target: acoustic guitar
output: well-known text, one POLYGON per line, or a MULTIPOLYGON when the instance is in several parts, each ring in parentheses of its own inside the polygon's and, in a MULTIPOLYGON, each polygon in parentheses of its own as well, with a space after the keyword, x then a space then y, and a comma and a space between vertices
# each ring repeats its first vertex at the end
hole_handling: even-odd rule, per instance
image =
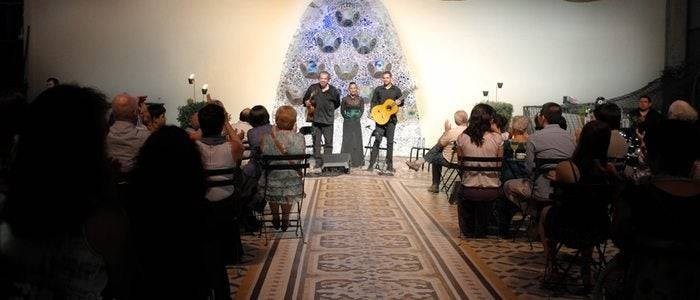
POLYGON ((380 125, 384 125, 388 123, 392 116, 398 112, 398 106, 395 101, 403 101, 411 93, 417 89, 415 86, 408 89, 402 93, 402 96, 397 99, 386 99, 382 104, 374 106, 371 110, 371 117, 376 123, 380 125))
POLYGON ((313 98, 314 96, 316 91, 313 91, 307 101, 304 101, 304 105, 306 108, 306 122, 312 122, 314 121, 315 111, 315 104, 313 98), (307 102, 308 100, 309 104, 307 106, 307 102))

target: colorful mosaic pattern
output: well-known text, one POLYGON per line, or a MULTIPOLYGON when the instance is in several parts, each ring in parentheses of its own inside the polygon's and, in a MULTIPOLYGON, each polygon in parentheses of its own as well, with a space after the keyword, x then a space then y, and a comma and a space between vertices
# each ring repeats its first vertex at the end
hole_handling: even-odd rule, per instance
MULTIPOLYGON (((298 124, 305 125, 305 109, 301 107, 303 94, 309 85, 317 82, 318 73, 325 70, 332 75, 331 83, 342 91, 344 97, 347 93, 347 87, 350 82, 356 82, 360 88, 360 94, 368 100, 373 88, 381 84, 379 78, 385 69, 393 73, 395 84, 404 90, 415 85, 409 73, 397 34, 386 10, 379 0, 315 0, 310 3, 301 20, 300 25, 289 47, 279 84, 275 107, 290 104, 298 108, 298 124)), ((407 97, 405 106, 398 113, 399 122, 396 130, 395 143, 395 153, 407 155, 411 147, 415 145, 419 137, 416 133, 420 133, 415 95, 411 94, 407 97)), ((334 147, 338 153, 342 140, 342 117, 337 109, 335 125, 334 147)), ((362 119, 363 133, 365 145, 374 127, 374 122, 365 115, 362 119)), ((369 112, 369 105, 364 111, 369 112)))
MULTIPOLYGON (((459 237, 455 206, 449 204, 444 193, 436 195, 425 191, 430 184, 429 172, 412 172, 401 166, 394 177, 378 176, 374 173, 353 169, 350 175, 328 178, 308 179, 306 190, 308 197, 303 211, 306 236, 299 240, 291 233, 279 234, 265 247, 264 240, 251 235, 243 238, 248 250, 247 263, 229 269, 233 292, 237 299, 259 298, 270 299, 504 299, 582 299, 566 291, 543 289, 540 284, 544 263, 541 245, 535 241, 533 250, 525 239, 510 240, 493 237, 478 239, 463 239, 459 237)), ((608 257, 616 253, 614 247, 608 247, 608 257)))

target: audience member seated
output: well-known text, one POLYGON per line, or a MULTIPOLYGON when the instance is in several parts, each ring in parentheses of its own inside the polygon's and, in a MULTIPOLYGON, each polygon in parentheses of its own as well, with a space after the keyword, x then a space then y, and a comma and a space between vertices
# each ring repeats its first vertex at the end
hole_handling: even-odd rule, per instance
POLYGON ((695 124, 698 119, 698 112, 687 102, 683 100, 675 100, 669 107, 668 114, 668 118, 674 120, 679 120, 687 122, 691 124, 695 124))
POLYGON ((501 174, 501 180, 504 182, 511 179, 524 178, 528 177, 525 165, 525 161, 515 161, 517 153, 522 153, 521 157, 525 155, 525 145, 529 137, 527 132, 529 125, 529 120, 523 116, 515 116, 513 118, 509 134, 510 139, 506 140, 504 143, 504 164, 503 172, 501 174))
MULTIPOLYGON (((226 121, 224 129, 221 134, 224 136, 228 136, 229 134, 233 134, 237 136, 238 140, 242 141, 245 135, 245 133, 236 129, 230 124, 231 118, 230 114, 227 112, 225 112, 225 119, 226 121)), ((207 104, 213 104, 221 107, 225 109, 225 107, 222 101, 217 99, 211 99, 209 95, 207 95, 207 104)))
POLYGON ((700 237, 697 233, 697 215, 700 210, 700 183, 690 180, 690 176, 700 143, 697 138, 687 138, 700 136, 697 129, 689 123, 677 120, 665 120, 659 122, 658 126, 649 127, 645 136, 647 156, 652 175, 648 182, 635 186, 630 185, 622 196, 622 200, 617 204, 613 220, 613 237, 623 256, 628 263, 624 283, 625 299, 700 299, 700 245, 700 237))
POLYGON ((260 171, 255 158, 259 153, 260 144, 262 136, 269 134, 272 127, 270 124, 270 117, 268 112, 264 106, 258 105, 252 108, 250 112, 249 121, 252 127, 247 133, 248 143, 248 157, 251 157, 243 167, 243 172, 244 176, 241 190, 239 194, 243 203, 241 220, 247 232, 252 232, 258 229, 259 223, 253 212, 257 211, 261 212, 264 208, 265 204, 256 197, 258 182, 260 171))
POLYGON ((610 137, 609 146, 607 154, 608 159, 623 159, 626 157, 628 150, 628 144, 626 139, 621 135, 620 131, 622 112, 619 106, 613 103, 609 102, 597 106, 594 110, 595 119, 604 123, 608 126, 611 132, 610 137))
POLYGON ((425 162, 432 164, 432 186, 427 190, 433 193, 438 193, 442 172, 442 167, 457 162, 457 157, 455 153, 454 144, 459 136, 466 130, 468 121, 467 112, 460 110, 454 113, 454 121, 457 126, 453 128, 447 120, 445 121, 443 134, 439 139, 436 145, 431 148, 422 158, 412 162, 408 161, 406 162, 409 168, 417 172, 425 162))
MULTIPOLYGON (((270 117, 267 110, 264 106, 259 105, 252 107, 250 114, 250 123, 253 128, 248 131, 248 139, 251 156, 255 157, 259 153, 262 137, 270 133, 272 127, 270 124, 270 117)), ((254 159, 251 159, 243 168, 244 174, 248 177, 254 178, 257 180, 260 174, 259 170, 254 159)))
POLYGON ((554 170, 542 176, 535 176, 537 172, 535 163, 536 159, 566 159, 570 158, 574 151, 575 145, 570 134, 564 129, 566 122, 562 115, 561 107, 558 104, 549 102, 543 105, 541 111, 536 118, 537 122, 542 128, 529 136, 526 145, 526 168, 529 178, 525 179, 514 179, 507 181, 504 185, 504 193, 509 200, 520 206, 528 209, 529 213, 536 215, 538 214, 538 206, 549 200, 549 196, 552 192, 550 181, 554 176, 554 170), (536 201, 529 204, 535 204, 535 207, 530 207, 522 202, 532 197, 536 201))
POLYGON ((249 130, 253 128, 253 127, 249 122, 251 109, 249 108, 245 108, 240 112, 239 117, 239 121, 234 124, 233 126, 237 131, 242 132, 243 132, 244 135, 242 140, 247 141, 247 134, 249 130))
POLYGON ((631 122, 631 126, 634 131, 641 140, 646 130, 651 126, 663 119, 663 115, 652 107, 651 97, 644 95, 639 98, 638 108, 629 113, 629 118, 631 122))
MULTIPOLYGON (((525 162, 525 145, 529 137, 528 133, 529 121, 525 116, 514 116, 512 120, 509 135, 510 139, 505 141, 503 146, 504 152, 504 156, 503 167, 501 173, 501 182, 506 182, 511 179, 528 178, 528 174, 525 162)), ((495 203, 495 207, 497 212, 499 232, 500 236, 505 236, 509 234, 511 221, 515 213, 519 211, 519 207, 504 197, 499 197, 495 203)))
POLYGON ((510 134, 507 129, 508 129, 508 125, 509 121, 506 117, 499 114, 495 114, 494 121, 495 125, 499 130, 501 132, 502 140, 505 141, 509 140, 510 136, 510 134))
POLYGON ((125 93, 115 96, 112 102, 112 112, 115 122, 109 129, 107 137, 107 149, 109 157, 119 163, 119 171, 122 173, 129 173, 133 168, 134 162, 140 148, 151 133, 146 129, 136 127, 139 116, 139 112, 137 99, 125 93))
POLYGON ((105 136, 108 130, 106 115, 107 103, 104 95, 92 89, 69 85, 61 85, 44 91, 30 104, 28 114, 32 119, 23 123, 9 182, 8 198, 0 217, 3 222, 0 226, 0 262, 5 264, 0 271, 9 276, 10 283, 0 283, 0 299, 127 299, 126 254, 127 217, 122 207, 115 201, 114 186, 105 147, 105 136), (47 134, 47 124, 60 124, 70 129, 72 136, 79 137, 70 140, 70 147, 66 146, 66 136, 61 134, 47 134), (80 118, 66 118, 72 114, 80 118))
MULTIPOLYGON (((263 137, 272 131, 272 125, 270 125, 270 115, 265 107, 261 105, 257 105, 250 109, 250 125, 254 127, 248 130, 248 143, 252 157, 255 157, 260 154, 260 145, 263 137)), ((260 170, 256 163, 255 159, 251 159, 243 168, 243 172, 246 176, 257 179, 260 175, 260 170)))
MULTIPOLYGON (((462 174, 462 185, 458 207, 458 214, 460 231, 464 235, 484 235, 486 222, 492 210, 490 206, 484 203, 492 203, 500 194, 499 188, 501 184, 498 173, 469 171, 462 174), (475 222, 474 218, 486 220, 476 220, 478 228, 474 227, 475 222), (474 209, 474 207, 485 207, 482 209, 474 209)), ((503 143, 502 136, 494 120, 496 114, 492 107, 486 104, 478 104, 471 110, 468 126, 464 132, 458 137, 456 151, 459 157, 503 157, 503 143)), ((499 163, 491 162, 465 162, 468 166, 487 167, 498 167, 499 163)))
POLYGON ((528 140, 529 136, 528 132, 529 126, 529 121, 525 116, 519 115, 518 116, 514 116, 510 127, 510 132, 509 136, 510 136, 509 140, 520 143, 524 143, 528 140))
MULTIPOLYGON (((591 197, 596 191, 591 190, 593 185, 613 185, 617 183, 615 168, 607 162, 607 156, 611 139, 611 131, 607 124, 599 120, 595 120, 586 124, 582 129, 577 147, 571 159, 557 164, 555 181, 564 183, 561 188, 556 188, 558 197, 555 205, 548 206, 543 209, 539 224, 539 232, 544 248, 545 260, 550 263, 557 241, 564 241, 567 246, 579 249, 582 257, 581 274, 583 285, 587 290, 593 285, 590 270, 590 264, 595 241, 604 240, 608 237, 610 224, 608 214, 608 206, 611 202, 605 202, 598 198, 604 198, 609 195, 602 195, 596 199, 581 199, 576 197, 591 197), (578 185, 587 185, 590 193, 582 193, 578 190, 563 188, 578 185), (589 203, 589 207, 580 207, 585 202, 589 203)), ((549 271, 557 271, 550 264, 549 271)))
MULTIPOLYGON (((270 206, 270 209, 273 215, 272 223, 275 229, 280 229, 285 232, 289 226, 289 216, 292 206, 303 198, 303 188, 302 174, 294 170, 278 170, 269 173, 267 177, 261 176, 259 182, 258 195, 259 199, 265 197, 270 206), (280 216, 280 207, 281 209, 281 219, 280 216)), ((281 106, 277 111, 275 115, 275 125, 269 133, 261 136, 260 147, 260 153, 263 155, 297 155, 305 153, 305 141, 303 135, 294 131, 297 115, 295 110, 290 106, 281 106)), ((292 161, 278 161, 272 163, 279 164, 295 163, 292 161)))
POLYGON ((59 79, 58 79, 54 77, 49 77, 46 81, 46 87, 47 89, 55 87, 59 85, 60 83, 59 79))
MULTIPOLYGON (((679 120, 687 122, 696 126, 696 128, 700 128, 700 124, 698 122, 698 112, 687 102, 683 100, 676 100, 670 105, 668 113, 668 118, 670 119, 679 120)), ((700 180, 700 150, 697 158, 694 165, 694 169, 692 178, 696 180, 700 180)))
POLYGON ((185 129, 188 134, 192 140, 197 140, 201 139, 202 135, 200 128, 198 113, 194 112, 190 117, 190 126, 185 129))
POLYGON ((150 132, 154 132, 166 124, 167 120, 165 115, 166 111, 164 105, 160 104, 152 104, 147 106, 150 118, 150 122, 147 124, 147 128, 148 128, 150 132))
MULTIPOLYGON (((198 111, 200 127, 202 134, 201 140, 196 141, 202 156, 203 165, 206 170, 214 170, 236 168, 240 166, 243 150, 243 145, 236 134, 230 134, 235 131, 228 122, 224 108, 216 104, 208 104, 198 111), (222 131, 228 132, 227 136, 222 135, 222 131)), ((240 199, 235 199, 234 186, 228 185, 227 186, 211 187, 207 190, 206 197, 210 204, 216 227, 217 236, 224 254, 224 258, 227 263, 234 263, 240 260, 242 253, 242 246, 240 240, 240 234, 238 218, 240 214, 240 199)), ((225 175, 209 176, 208 181, 216 181, 231 180, 235 177, 233 173, 225 175)))
POLYGON ((135 284, 132 293, 141 299, 207 299, 213 290, 217 298, 229 298, 229 284, 221 254, 215 243, 209 212, 208 202, 205 198, 207 191, 204 167, 198 145, 190 139, 185 131, 173 126, 164 126, 150 136, 141 149, 133 173, 131 197, 128 208, 131 224, 131 237, 138 273, 134 274, 135 284))
POLYGON ((148 109, 148 105, 146 104, 147 96, 139 96, 138 98, 137 96, 138 108, 138 118, 136 127, 140 129, 144 129, 148 130, 149 128, 148 127, 151 121, 151 118, 150 113, 148 109))
MULTIPOLYGON (((202 138, 196 142, 201 152, 205 169, 210 170, 234 168, 239 167, 242 156, 243 147, 241 142, 236 134, 222 135, 222 131, 231 132, 235 130, 226 122, 226 113, 223 107, 213 104, 209 104, 198 111, 200 127, 202 134, 202 138)), ((207 191, 206 198, 212 202, 220 201, 230 197, 234 192, 234 186, 213 187, 207 191)), ((208 180, 215 181, 228 180, 232 179, 232 175, 220 175, 213 176, 208 180)))

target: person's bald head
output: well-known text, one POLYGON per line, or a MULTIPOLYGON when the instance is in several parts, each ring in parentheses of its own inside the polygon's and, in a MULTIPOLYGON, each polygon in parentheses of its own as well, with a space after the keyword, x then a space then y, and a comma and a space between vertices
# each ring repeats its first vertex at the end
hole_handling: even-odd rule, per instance
POLYGON ((116 121, 124 121, 136 123, 138 119, 138 107, 137 98, 134 97, 126 93, 122 93, 115 96, 112 101, 112 113, 116 121))
POLYGON ((468 114, 463 110, 459 110, 455 112, 454 117, 455 124, 459 126, 466 125, 468 124, 468 114))
POLYGON ((250 108, 246 108, 242 110, 239 115, 239 120, 243 122, 249 122, 250 114, 251 110, 250 108))

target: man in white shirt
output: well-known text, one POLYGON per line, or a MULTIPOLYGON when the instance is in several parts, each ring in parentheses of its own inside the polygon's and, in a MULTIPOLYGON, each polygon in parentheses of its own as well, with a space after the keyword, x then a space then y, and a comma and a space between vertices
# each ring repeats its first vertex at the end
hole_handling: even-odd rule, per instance
POLYGON ((139 115, 138 99, 125 93, 114 96, 112 103, 112 112, 115 123, 110 127, 106 142, 108 154, 110 158, 118 162, 120 172, 125 173, 130 172, 133 168, 136 157, 141 147, 149 136, 150 132, 145 128, 137 127, 139 115))
MULTIPOLYGON (((551 102, 543 105, 540 112, 536 118, 538 126, 542 128, 530 135, 526 144, 526 159, 525 163, 529 178, 508 180, 503 185, 504 193, 507 198, 518 206, 527 205, 524 201, 530 199, 538 201, 548 201, 553 191, 551 181, 554 175, 554 170, 544 174, 539 174, 538 169, 552 169, 552 165, 536 166, 537 159, 560 159, 565 160, 571 158, 576 147, 570 133, 564 129, 566 123, 560 105, 551 102)), ((535 205, 528 209, 534 214, 540 214, 535 205)))
POLYGON ((446 119, 444 132, 434 147, 429 152, 425 154, 423 158, 412 162, 406 162, 409 168, 417 172, 425 162, 431 163, 433 165, 432 172, 432 184, 428 191, 435 193, 439 193, 439 187, 442 171, 442 167, 447 165, 456 161, 457 157, 454 153, 454 144, 459 136, 466 130, 468 123, 468 115, 464 110, 460 110, 454 113, 454 121, 457 126, 453 128, 446 119))
POLYGON ((237 130, 237 132, 243 132, 243 141, 247 140, 247 133, 252 127, 250 123, 249 124, 249 120, 251 109, 249 108, 245 108, 240 112, 239 117, 239 121, 234 124, 233 128, 237 130))

